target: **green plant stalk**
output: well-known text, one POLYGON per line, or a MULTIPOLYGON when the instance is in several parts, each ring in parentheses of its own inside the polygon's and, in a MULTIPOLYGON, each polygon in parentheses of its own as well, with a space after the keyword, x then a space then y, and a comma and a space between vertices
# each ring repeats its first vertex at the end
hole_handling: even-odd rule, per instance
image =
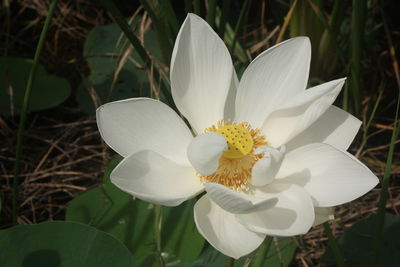
POLYGON ((247 10, 248 10, 250 6, 251 0, 245 0, 245 1, 241 9, 237 23, 235 27, 234 35, 231 48, 231 54, 234 54, 235 52, 235 48, 238 37, 239 31, 242 27, 246 16, 247 10))
POLYGON ((215 0, 209 0, 208 2, 208 6, 206 20, 209 25, 213 28, 215 28, 215 21, 216 11, 217 1, 215 0))
POLYGON ((231 0, 223 0, 222 8, 221 13, 221 19, 219 25, 219 34, 221 38, 224 38, 225 31, 226 25, 230 12, 231 0))
POLYGON ((371 266, 378 266, 380 257, 382 242, 383 244, 383 229, 385 221, 385 215, 388 191, 389 184, 392 167, 393 155, 394 154, 395 142, 398 138, 400 130, 398 121, 399 117, 400 105, 400 78, 398 65, 396 57, 396 54, 392 40, 388 24, 386 20, 385 12, 383 8, 380 8, 382 18, 385 32, 388 43, 390 56, 391 56, 393 67, 395 73, 398 90, 398 94, 395 118, 393 128, 387 159, 385 167, 384 175, 382 183, 380 199, 379 199, 377 219, 376 230, 373 241, 373 253, 372 257, 371 266))
POLYGON ((170 56, 172 53, 173 46, 172 43, 172 36, 167 36, 167 31, 163 22, 163 19, 161 14, 157 13, 156 7, 157 3, 154 1, 144 0, 140 0, 141 3, 144 8, 151 18, 152 21, 155 26, 157 32, 157 36, 158 40, 161 45, 160 46, 161 52, 164 59, 164 64, 169 65, 170 63, 170 56), (152 3, 154 5, 149 5, 152 3))
MULTIPOLYGON (((194 13, 200 16, 201 16, 201 1, 199 0, 194 0, 193 3, 194 9, 194 13)), ((187 0, 186 2, 185 0, 185 4, 187 2, 191 2, 187 0)), ((187 5, 186 8, 187 9, 188 9, 187 5)))
POLYGON ((234 259, 230 257, 227 257, 224 264, 224 267, 233 267, 234 265, 234 259))
POLYGON ((160 205, 156 205, 154 206, 155 216, 155 238, 157 253, 159 257, 160 265, 160 266, 164 267, 165 265, 161 252, 162 252, 161 243, 161 238, 162 214, 162 208, 160 205))
MULTIPOLYGON (((185 0, 185 9, 186 13, 190 13, 194 11, 193 10, 192 0, 185 0)), ((195 1, 198 2, 200 1, 195 1)))
POLYGON ((379 266, 379 261, 382 243, 383 243, 383 229, 385 221, 386 206, 388 193, 388 189, 389 185, 392 168, 393 157, 395 145, 395 141, 397 140, 399 134, 398 117, 400 105, 400 96, 399 94, 397 101, 396 113, 395 117, 395 121, 390 144, 389 150, 385 167, 384 175, 382 183, 381 193, 378 206, 377 223, 376 230, 373 241, 373 255, 372 262, 371 266, 379 266))
POLYGON ((31 93, 39 63, 39 59, 42 51, 44 42, 49 28, 49 26, 55 10, 57 2, 57 0, 53 0, 50 4, 48 12, 39 40, 35 53, 32 67, 29 74, 25 91, 22 105, 20 115, 20 120, 17 135, 16 149, 14 167, 13 171, 14 175, 13 185, 12 206, 12 221, 13 225, 17 224, 18 212, 19 182, 20 169, 21 157, 23 145, 23 141, 26 119, 30 101, 31 93))
POLYGON ((328 237, 329 246, 330 246, 334 254, 336 261, 337 266, 341 267, 345 267, 346 265, 344 259, 336 241, 335 237, 334 237, 331 229, 328 222, 324 222, 326 223, 323 223, 324 230, 328 237))
POLYGON ((178 35, 177 34, 179 30, 179 27, 176 14, 170 2, 170 0, 162 0, 164 1, 159 1, 160 6, 162 7, 165 13, 166 18, 169 23, 174 35, 178 35))
POLYGON ((269 236, 267 236, 262 244, 259 248, 257 252, 257 257, 256 255, 255 261, 252 266, 253 267, 262 267, 268 252, 270 247, 272 243, 273 237, 269 236))
POLYGON ((351 93, 353 100, 355 114, 360 117, 361 109, 361 65, 363 50, 363 41, 365 20, 367 11, 367 1, 361 0, 353 0, 352 8, 351 37, 351 71, 350 75, 351 93))
MULTIPOLYGON (((121 13, 112 1, 113 0, 100 0, 103 6, 109 11, 116 21, 119 26, 133 46, 136 50, 143 61, 146 68, 150 70, 149 65, 151 60, 146 51, 143 47, 138 38, 132 32, 130 27, 121 13)), ((166 97, 166 101, 172 108, 176 109, 170 92, 165 85, 162 80, 157 68, 154 68, 153 71, 154 80, 160 82, 159 84, 161 91, 164 95, 166 97)))

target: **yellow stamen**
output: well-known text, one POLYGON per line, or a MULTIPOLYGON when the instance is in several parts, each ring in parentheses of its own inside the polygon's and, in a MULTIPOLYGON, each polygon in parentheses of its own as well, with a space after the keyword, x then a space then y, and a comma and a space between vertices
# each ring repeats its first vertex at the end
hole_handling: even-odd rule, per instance
POLYGON ((259 129, 252 129, 248 123, 244 122, 240 123, 231 122, 223 120, 218 122, 217 126, 214 125, 204 131, 207 132, 216 132, 224 136, 227 141, 228 146, 228 150, 224 152, 220 159, 218 168, 215 173, 207 176, 199 176, 203 182, 212 182, 221 184, 236 190, 247 190, 249 181, 251 179, 252 169, 255 163, 265 155, 263 154, 254 154, 254 151, 258 148, 266 145, 265 136, 261 135, 259 129))

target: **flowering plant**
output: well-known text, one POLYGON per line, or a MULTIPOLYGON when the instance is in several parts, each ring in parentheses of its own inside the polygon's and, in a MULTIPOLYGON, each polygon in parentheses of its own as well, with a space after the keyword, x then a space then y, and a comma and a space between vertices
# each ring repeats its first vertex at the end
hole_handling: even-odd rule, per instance
POLYGON ((334 80, 306 90, 311 54, 311 47, 308 37, 293 38, 268 49, 251 62, 239 82, 228 51, 223 42, 207 23, 197 16, 189 13, 179 32, 173 51, 170 70, 172 95, 177 108, 190 124, 190 129, 178 114, 162 102, 147 98, 136 98, 104 104, 97 111, 97 122, 101 135, 107 144, 125 159, 111 172, 111 180, 116 186, 138 198, 154 203, 169 206, 177 206, 186 200, 205 192, 194 206, 194 217, 198 230, 211 245, 228 256, 238 258, 256 249, 267 235, 278 236, 291 236, 305 233, 314 225, 325 221, 332 217, 330 207, 348 202, 366 193, 377 184, 378 179, 368 168, 346 151, 358 131, 360 121, 346 112, 332 105, 346 79, 334 80))

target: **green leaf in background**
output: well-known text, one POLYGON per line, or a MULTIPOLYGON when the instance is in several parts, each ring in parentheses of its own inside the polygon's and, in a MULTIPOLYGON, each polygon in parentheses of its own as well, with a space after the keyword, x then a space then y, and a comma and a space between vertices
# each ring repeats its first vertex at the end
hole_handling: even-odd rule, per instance
MULTIPOLYGON (((66 217, 69 220, 89 224, 97 228, 110 234, 125 244, 132 253, 136 262, 150 266, 150 263, 158 259, 158 258, 152 254, 156 251, 155 236, 155 219, 153 205, 138 199, 133 200, 132 196, 120 190, 109 181, 109 174, 122 158, 118 158, 111 161, 105 172, 105 183, 99 187, 87 191, 71 201, 68 206, 66 217)), ((163 207, 162 242, 163 257, 165 261, 181 262, 184 260, 192 260, 197 258, 200 254, 204 245, 204 240, 197 231, 193 217, 193 207, 194 201, 188 201, 177 207, 171 208, 163 207)))
MULTIPOLYGON (((360 266, 369 266, 371 261, 372 252, 372 241, 375 229, 376 229, 376 215, 372 215, 366 219, 353 225, 353 226, 345 231, 338 241, 339 246, 348 265, 356 267, 360 266)), ((384 234, 384 239, 382 247, 380 265, 378 266, 392 267, 398 266, 400 259, 400 216, 397 216, 390 213, 386 213, 385 217, 384 234)), ((332 251, 328 247, 323 257, 323 260, 329 263, 334 263, 335 261, 332 251)))
MULTIPOLYGON (((268 267, 284 267, 289 266, 293 259, 298 246, 296 240, 290 237, 284 237, 282 238, 276 238, 271 245, 267 255, 263 264, 263 266, 268 267)), ((201 267, 199 266, 215 267, 224 266, 226 261, 227 257, 215 249, 209 244, 197 260, 189 262, 189 261, 182 264, 171 265, 171 266, 188 267, 201 267)), ((257 250, 246 256, 234 261, 234 267, 248 266, 248 263, 253 262, 257 252, 257 250)))
MULTIPOLYGON (((87 80, 87 84, 82 83, 77 92, 77 101, 82 111, 90 114, 94 113, 95 109, 94 100, 99 104, 103 104, 107 102, 129 98, 150 95, 150 83, 146 71, 142 68, 144 63, 133 48, 132 48, 120 29, 117 24, 108 24, 110 25, 96 27, 90 32, 85 41, 84 52, 84 56, 88 63, 90 70, 90 74, 87 80), (95 90, 89 91, 93 88, 95 90)), ((152 29, 148 29, 144 35, 144 46, 153 57, 160 58, 160 52, 156 38, 156 34, 152 29)), ((136 25, 140 17, 136 17, 130 25, 136 25)))
MULTIPOLYGON (((21 108, 26 84, 33 61, 28 59, 9 57, 0 57, 0 114, 7 115, 18 113, 21 108)), ((30 100, 29 110, 41 110, 54 107, 65 101, 70 96, 70 87, 68 83, 65 79, 48 74, 42 65, 39 64, 36 77, 30 100)))
MULTIPOLYGON (((140 261, 149 253, 155 250, 153 220, 154 222, 153 205, 139 200, 133 200, 132 196, 120 190, 111 183, 106 176, 106 182, 99 187, 85 192, 71 201, 68 206, 67 210, 66 219, 72 221, 88 224, 108 233, 125 244, 132 253, 136 262, 140 261)), ((105 176, 109 175, 112 169, 121 159, 112 160, 105 172, 105 176)))
POLYGON ((111 266, 128 267, 133 267, 133 259, 127 248, 111 236, 92 227, 78 223, 68 222, 54 221, 42 223, 35 225, 20 225, 4 230, 0 231, 0 266, 25 267, 107 267, 111 266))
POLYGON ((196 198, 183 203, 178 207, 171 208, 167 207, 163 207, 163 214, 162 235, 161 239, 163 252, 175 257, 182 261, 197 259, 203 248, 205 241, 198 232, 195 224, 193 211, 196 198))

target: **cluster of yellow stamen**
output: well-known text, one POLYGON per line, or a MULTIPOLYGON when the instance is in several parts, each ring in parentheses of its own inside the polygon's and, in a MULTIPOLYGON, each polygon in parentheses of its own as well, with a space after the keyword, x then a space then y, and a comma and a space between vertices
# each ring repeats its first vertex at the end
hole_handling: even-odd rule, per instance
POLYGON ((235 190, 248 190, 248 184, 251 178, 253 166, 259 159, 263 157, 263 153, 259 154, 255 154, 254 151, 259 147, 267 145, 265 138, 265 136, 261 135, 259 129, 252 129, 250 125, 245 122, 239 123, 222 120, 216 126, 214 125, 204 131, 207 132, 215 132, 224 136, 227 142, 228 148, 221 157, 219 161, 219 167, 213 174, 206 176, 199 176, 203 182, 212 182, 221 184, 235 190))

